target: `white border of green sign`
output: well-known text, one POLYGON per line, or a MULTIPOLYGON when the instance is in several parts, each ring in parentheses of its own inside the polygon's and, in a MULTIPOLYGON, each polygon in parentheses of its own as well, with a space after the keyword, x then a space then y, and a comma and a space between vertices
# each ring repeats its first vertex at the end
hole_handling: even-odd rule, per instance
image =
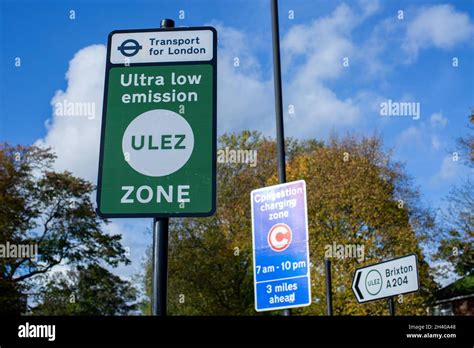
POLYGON ((101 217, 108 218, 152 217, 160 218, 171 217, 187 217, 210 216, 214 214, 216 207, 216 135, 217 91, 217 33, 215 28, 206 26, 204 27, 164 28, 125 30, 116 30, 111 32, 108 37, 107 56, 105 78, 103 107, 101 133, 99 167, 97 189, 97 212, 101 217), (111 213, 101 211, 101 195, 105 194, 102 190, 102 182, 104 151, 104 142, 106 126, 107 100, 109 85, 109 73, 111 68, 129 66, 133 67, 144 66, 175 66, 198 65, 201 64, 212 65, 213 69, 212 113, 212 175, 211 209, 207 211, 191 212, 181 212, 177 211, 164 213, 111 213), (129 64, 111 64, 112 36, 115 34, 130 33, 163 32, 198 31, 208 30, 213 32, 213 50, 212 59, 207 61, 200 60, 198 61, 177 61, 134 63, 131 58, 129 64))

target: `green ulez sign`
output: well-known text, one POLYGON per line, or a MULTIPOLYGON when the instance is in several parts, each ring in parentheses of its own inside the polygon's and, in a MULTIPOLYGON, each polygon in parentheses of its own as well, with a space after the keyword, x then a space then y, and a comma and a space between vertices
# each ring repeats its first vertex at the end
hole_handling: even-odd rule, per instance
POLYGON ((142 217, 205 216, 212 215, 215 209, 216 127, 216 31, 210 27, 122 31, 114 31, 109 36, 104 98, 97 197, 98 213, 104 217, 142 217))

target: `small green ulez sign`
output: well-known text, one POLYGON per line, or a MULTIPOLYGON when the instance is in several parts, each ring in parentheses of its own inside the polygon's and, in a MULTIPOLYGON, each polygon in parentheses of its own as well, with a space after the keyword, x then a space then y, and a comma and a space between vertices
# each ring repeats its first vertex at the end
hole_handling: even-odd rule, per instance
POLYGON ((106 217, 146 217, 205 216, 213 214, 215 207, 216 131, 216 31, 210 27, 115 31, 109 35, 103 112, 97 200, 99 215, 106 217), (174 44, 186 49, 186 41, 196 50, 196 57, 192 60, 192 50, 184 55, 175 54, 174 44), (162 55, 156 55, 156 45, 161 42, 162 55), (132 51, 129 47, 130 43, 134 45, 132 51))

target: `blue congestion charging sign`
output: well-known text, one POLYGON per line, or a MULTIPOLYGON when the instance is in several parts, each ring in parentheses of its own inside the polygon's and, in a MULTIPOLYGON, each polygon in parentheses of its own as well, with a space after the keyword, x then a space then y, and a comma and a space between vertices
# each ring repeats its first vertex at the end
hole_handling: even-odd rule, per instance
POLYGON ((309 269, 308 227, 307 218, 306 189, 304 180, 292 182, 258 189, 251 192, 251 197, 254 274, 255 306, 257 311, 276 310, 311 305, 311 291, 309 269))

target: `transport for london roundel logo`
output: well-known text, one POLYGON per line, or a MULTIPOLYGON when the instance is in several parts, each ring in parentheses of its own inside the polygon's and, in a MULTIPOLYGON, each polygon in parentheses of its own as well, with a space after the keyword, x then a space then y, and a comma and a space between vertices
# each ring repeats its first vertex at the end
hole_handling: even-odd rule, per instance
POLYGON ((268 243, 271 249, 275 251, 279 252, 283 251, 288 248, 292 240, 292 231, 288 225, 282 223, 278 223, 271 228, 268 234, 268 243))

